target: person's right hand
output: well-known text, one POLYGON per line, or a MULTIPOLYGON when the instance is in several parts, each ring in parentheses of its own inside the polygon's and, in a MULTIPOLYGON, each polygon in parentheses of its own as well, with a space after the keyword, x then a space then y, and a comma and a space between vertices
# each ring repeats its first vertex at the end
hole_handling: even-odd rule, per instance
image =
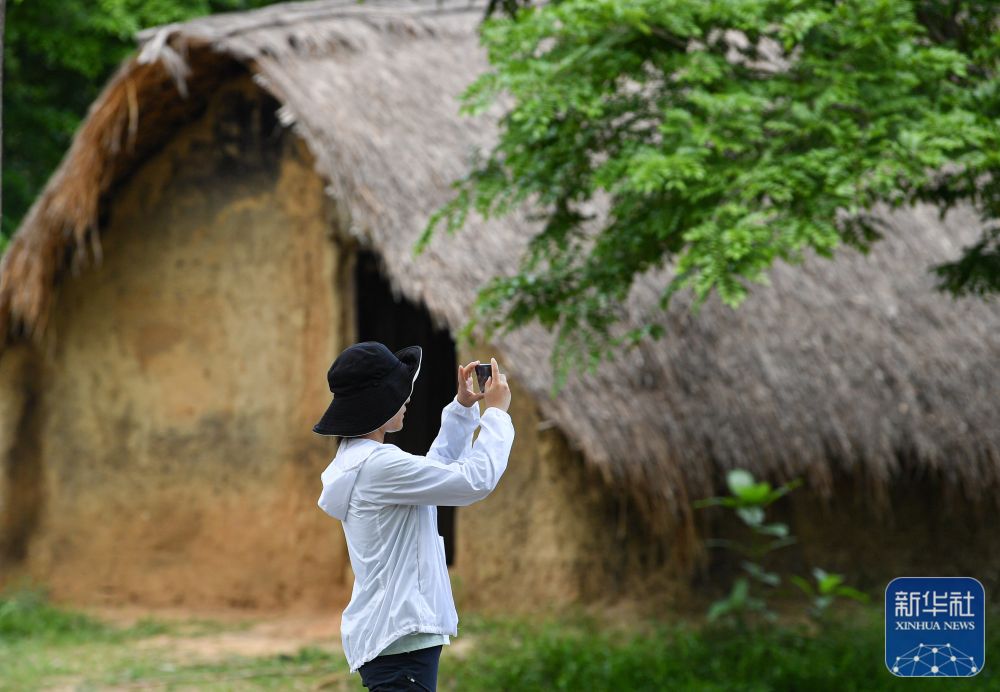
POLYGON ((496 359, 491 356, 491 366, 492 372, 484 384, 485 388, 485 394, 482 400, 484 405, 484 410, 492 406, 496 407, 506 412, 508 410, 511 399, 511 393, 507 381, 506 375, 500 373, 496 359))

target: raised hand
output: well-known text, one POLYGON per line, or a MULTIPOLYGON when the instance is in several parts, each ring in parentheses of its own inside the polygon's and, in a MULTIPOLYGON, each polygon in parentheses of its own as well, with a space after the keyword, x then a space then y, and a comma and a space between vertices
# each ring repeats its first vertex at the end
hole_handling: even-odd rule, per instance
POLYGON ((488 408, 492 406, 496 407, 506 412, 508 410, 511 399, 511 394, 505 374, 500 373, 498 364, 495 358, 491 357, 491 376, 485 381, 484 407, 488 408))
POLYGON ((464 407, 469 407, 485 397, 485 393, 477 393, 473 391, 472 380, 472 376, 475 371, 475 366, 479 364, 478 360, 471 362, 465 366, 458 366, 458 386, 457 399, 464 407))

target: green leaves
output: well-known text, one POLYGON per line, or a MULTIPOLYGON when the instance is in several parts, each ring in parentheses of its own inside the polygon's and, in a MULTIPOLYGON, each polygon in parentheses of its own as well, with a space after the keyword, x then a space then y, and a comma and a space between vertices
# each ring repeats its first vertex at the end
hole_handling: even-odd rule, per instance
POLYGON ((994 227, 985 230, 982 238, 967 249, 958 261, 936 265, 933 270, 939 279, 938 287, 956 296, 971 295, 988 296, 994 292, 995 277, 1000 274, 1000 228, 994 227))
POLYGON ((842 584, 844 580, 842 575, 827 572, 815 566, 812 571, 815 582, 815 586, 801 576, 793 575, 789 579, 804 592, 811 599, 809 614, 818 621, 822 622, 830 606, 839 598, 846 598, 860 602, 866 602, 870 600, 868 595, 853 588, 842 584))
POLYGON ((831 19, 831 12, 816 7, 789 13, 780 24, 777 31, 777 36, 786 52, 790 52, 795 46, 803 42, 810 30, 826 23, 831 19))
POLYGON ((757 580, 769 586, 778 586, 781 581, 780 576, 776 573, 767 571, 757 564, 749 561, 742 561, 741 566, 757 580))
MULTIPOLYGON (((798 479, 773 490, 768 482, 756 482, 750 472, 743 469, 733 469, 727 473, 726 482, 731 494, 727 496, 707 498, 693 503, 694 508, 721 506, 732 508, 741 520, 750 530, 751 541, 711 538, 705 541, 707 546, 727 548, 745 557, 739 564, 753 581, 741 576, 735 579, 730 595, 712 604, 707 615, 710 621, 729 617, 743 630, 752 624, 749 615, 760 615, 766 623, 775 621, 776 615, 767 606, 766 593, 775 593, 783 579, 779 573, 767 570, 761 563, 770 552, 797 542, 784 523, 765 524, 765 507, 800 484, 798 479), (756 597, 762 587, 766 590, 756 597)), ((802 577, 790 574, 789 580, 809 597, 809 614, 821 621, 830 606, 839 598, 867 601, 867 595, 843 584, 843 576, 817 568, 813 569, 815 587, 802 577)))
MULTIPOLYGON (((801 479, 796 479, 787 483, 776 489, 772 489, 770 483, 763 481, 759 483, 755 482, 750 472, 743 469, 732 469, 727 474, 726 479, 731 495, 722 497, 708 498, 694 502, 693 506, 697 508, 719 505, 743 510, 760 509, 766 507, 801 484, 801 479)), ((753 517, 758 515, 747 512, 746 517, 753 517)))
MULTIPOLYGON (((493 67, 466 92, 466 108, 479 113, 501 95, 512 100, 495 148, 462 183, 463 203, 492 215, 503 215, 513 201, 535 200, 543 216, 568 215, 599 195, 609 194, 610 210, 593 243, 575 245, 572 257, 548 242, 534 246, 519 273, 542 271, 534 285, 491 303, 489 321, 515 328, 536 318, 557 332, 557 382, 574 364, 595 362, 626 341, 612 333, 633 278, 653 266, 669 266, 674 270, 661 292, 664 309, 677 291, 692 290, 695 310, 714 293, 737 308, 777 259, 797 263, 809 252, 830 258, 842 240, 860 247, 877 239, 860 220, 881 201, 896 206, 922 201, 952 204, 964 199, 978 206, 989 220, 1000 214, 1000 186, 984 187, 1000 168, 1000 86, 996 80, 1000 43, 985 27, 996 23, 1000 6, 958 1, 950 10, 906 0, 848 0, 836 4, 814 0, 747 0, 715 3, 686 0, 565 0, 486 22, 481 33, 493 67), (940 170, 957 165, 963 174, 941 182, 940 170), (545 299, 558 302, 544 306, 536 286, 546 286, 545 299), (603 320, 593 314, 606 303, 609 315, 603 320), (546 273, 546 260, 561 255, 546 273)), ((955 293, 967 285, 983 295, 1000 289, 993 252, 970 248, 964 265, 947 273, 955 293)), ((429 237, 440 217, 433 218, 422 239, 429 237)), ((581 235, 572 223, 563 235, 581 235)))
POLYGON ((751 595, 749 584, 747 578, 739 578, 734 582, 731 592, 726 598, 718 600, 711 605, 706 615, 708 621, 715 621, 729 615, 734 615, 742 622, 745 617, 745 613, 757 612, 762 613, 766 620, 772 623, 775 619, 775 614, 768 610, 764 601, 751 595))

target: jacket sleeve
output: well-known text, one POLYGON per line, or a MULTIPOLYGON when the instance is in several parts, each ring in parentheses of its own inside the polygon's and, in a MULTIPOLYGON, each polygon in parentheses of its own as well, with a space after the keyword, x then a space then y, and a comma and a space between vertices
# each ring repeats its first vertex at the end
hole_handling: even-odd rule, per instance
POLYGON ((514 430, 510 414, 492 406, 480 417, 481 431, 475 442, 456 459, 449 463, 431 457, 411 454, 391 445, 373 455, 365 466, 359 487, 367 500, 380 504, 465 506, 485 498, 494 490, 506 468, 514 437, 514 430))
POLYGON ((473 433, 478 426, 481 418, 479 404, 474 402, 471 407, 466 407, 459 402, 456 395, 449 404, 443 408, 441 418, 441 426, 438 434, 430 446, 427 457, 437 459, 446 463, 451 463, 465 455, 471 450, 473 433))

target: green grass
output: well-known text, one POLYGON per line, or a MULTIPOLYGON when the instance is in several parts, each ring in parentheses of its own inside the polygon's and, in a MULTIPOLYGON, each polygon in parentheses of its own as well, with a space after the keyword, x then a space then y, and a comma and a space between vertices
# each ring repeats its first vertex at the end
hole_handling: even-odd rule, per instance
POLYGON ((26 588, 0 595, 0 691, 36 690, 60 686, 82 691, 97 690, 134 684, 157 685, 157 689, 229 690, 250 689, 314 689, 317 683, 339 671, 347 672, 347 664, 339 650, 325 651, 307 646, 295 654, 258 657, 229 656, 213 663, 177 663, 164 648, 144 650, 137 646, 142 640, 159 635, 197 637, 246 629, 253 623, 224 623, 202 619, 193 619, 182 622, 165 622, 145 617, 129 627, 119 627, 84 614, 52 605, 42 589, 26 588))
MULTIPOLYGON (((993 667, 1000 664, 1000 636, 987 624, 987 661, 983 672, 971 680, 927 681, 894 678, 883 666, 883 627, 880 607, 853 608, 849 619, 834 620, 817 636, 795 626, 771 627, 750 635, 723 628, 646 621, 630 623, 628 629, 610 628, 579 612, 555 619, 487 618, 468 613, 461 616, 460 635, 476 642, 465 657, 444 648, 439 673, 439 690, 557 690, 809 690, 937 690, 946 684, 950 689, 1000 690, 1000 680, 993 667)), ((208 663, 192 663, 171 657, 171 647, 144 647, 140 644, 150 636, 205 636, 242 627, 203 620, 172 624, 145 619, 130 627, 118 627, 49 604, 42 593, 30 591, 0 596, 0 690, 34 690, 57 686, 86 691, 140 684, 166 690, 312 690, 327 682, 325 689, 363 690, 359 675, 349 675, 346 661, 336 645, 302 648, 296 654, 254 657, 230 656, 208 663)), ((986 619, 991 623, 1000 613, 993 610, 986 619)))
POLYGON ((339 650, 327 651, 305 646, 295 654, 254 657, 231 656, 217 662, 181 665, 167 664, 149 659, 117 668, 93 679, 100 686, 120 686, 132 683, 147 685, 160 682, 165 689, 228 690, 254 689, 259 690, 315 690, 318 683, 338 674, 337 680, 347 680, 347 664, 339 650))
POLYGON ((149 619, 142 619, 130 628, 115 628, 84 614, 58 608, 50 604, 44 590, 30 588, 0 595, 0 641, 9 643, 27 639, 51 643, 68 643, 88 641, 119 641, 127 639, 169 632, 169 625, 149 619))
MULTIPOLYGON (((1000 678, 994 666, 1000 664, 1000 636, 987 626, 987 664, 978 676, 965 680, 954 679, 947 682, 896 678, 890 674, 883 663, 884 635, 881 607, 852 610, 850 619, 833 619, 820 634, 809 634, 804 627, 770 627, 751 634, 721 627, 698 628, 682 624, 646 623, 645 632, 607 631, 582 618, 566 622, 482 622, 471 627, 487 633, 473 658, 458 660, 445 654, 441 661, 439 688, 449 690, 744 690, 748 691, 783 690, 835 691, 864 690, 939 690, 943 683, 961 689, 1000 690, 1000 678)), ((986 620, 1000 616, 996 610, 986 620)))

